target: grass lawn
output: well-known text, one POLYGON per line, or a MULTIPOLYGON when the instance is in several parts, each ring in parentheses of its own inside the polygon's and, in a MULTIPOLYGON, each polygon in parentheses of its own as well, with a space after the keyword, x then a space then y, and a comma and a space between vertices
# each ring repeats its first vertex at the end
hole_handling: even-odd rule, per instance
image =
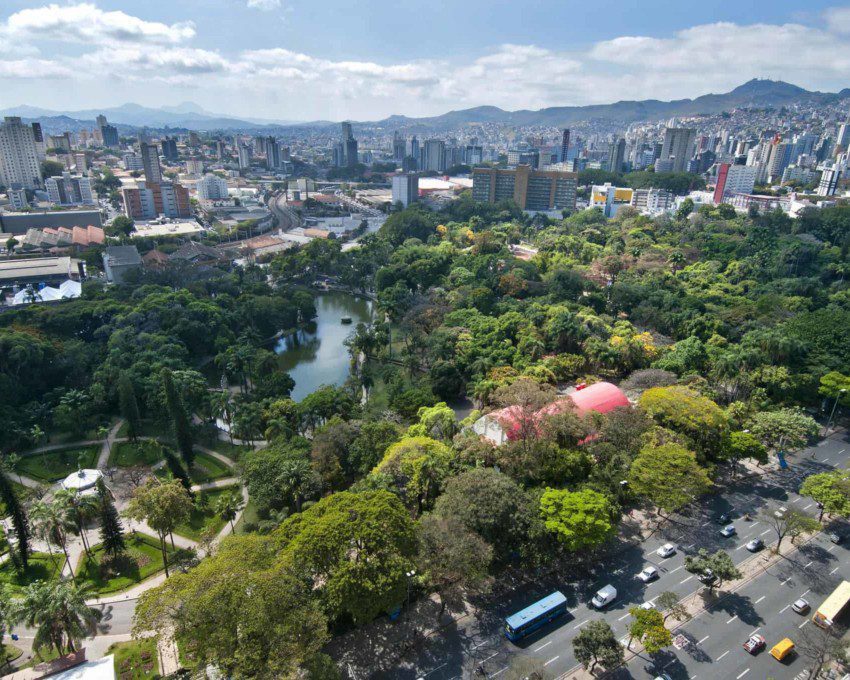
POLYGON ((27 569, 23 574, 19 574, 14 568, 9 559, 0 565, 0 584, 8 585, 13 593, 18 592, 25 586, 37 580, 49 581, 57 578, 61 568, 66 560, 64 554, 56 554, 51 557, 48 553, 33 553, 29 558, 29 564, 27 569))
MULTIPOLYGON (((9 475, 15 493, 20 503, 22 503, 28 500, 34 491, 34 489, 31 489, 22 485, 11 475, 9 475)), ((4 501, 0 500, 0 513, 4 517, 8 515, 4 501)))
MULTIPOLYGON (((75 570, 77 580, 90 583, 95 593, 99 595, 115 592, 126 589, 150 577, 163 570, 159 538, 137 532, 125 534, 126 546, 130 559, 118 565, 102 566, 103 551, 100 545, 92 546, 93 560, 83 553, 75 570)), ((173 551, 170 544, 166 542, 167 551, 170 557, 173 551)))
POLYGON ((38 653, 33 652, 32 655, 27 657, 28 660, 25 664, 18 666, 16 670, 20 670, 33 667, 33 666, 59 658, 59 653, 51 646, 42 648, 40 652, 38 653))
MULTIPOLYGON (((168 425, 153 419, 142 419, 141 424, 141 431, 137 433, 137 436, 162 437, 171 438, 171 431, 168 425)), ((128 428, 128 423, 124 421, 118 431, 117 438, 129 437, 128 428)))
POLYGON ((240 518, 236 524, 235 531, 236 534, 243 534, 247 533, 244 527, 248 524, 256 524, 259 520, 258 509, 255 501, 250 497, 246 505, 240 518))
POLYGON ((246 452, 253 450, 249 445, 240 445, 232 444, 228 441, 216 440, 206 446, 206 447, 224 455, 237 462, 246 452))
POLYGON ((114 669, 117 677, 121 680, 143 680, 159 678, 159 669, 158 656, 155 637, 116 643, 109 647, 107 654, 114 654, 114 669))
POLYGON ((95 466, 97 461, 99 450, 98 446, 83 447, 63 449, 41 453, 29 454, 22 457, 15 470, 25 476, 44 482, 53 482, 63 479, 69 474, 80 469, 80 462, 84 468, 91 468, 95 466))
POLYGON ((163 459, 162 449, 163 445, 158 442, 150 440, 139 440, 135 442, 119 442, 113 445, 108 464, 112 466, 122 467, 145 466, 152 466, 163 459))
POLYGON ((210 490, 203 493, 206 500, 205 509, 197 507, 200 494, 196 494, 196 506, 187 523, 180 525, 175 529, 175 533, 190 539, 197 541, 207 532, 217 534, 226 522, 214 511, 218 499, 223 496, 239 492, 239 486, 232 486, 221 489, 210 490))
MULTIPOLYGON (((3 644, 2 657, 0 660, 0 668, 4 673, 8 670, 5 667, 12 662, 18 659, 23 654, 23 650, 10 643, 3 644)), ((11 670, 7 671, 11 672, 11 670)))
MULTIPOLYGON (((205 453, 196 450, 195 457, 190 475, 190 478, 194 484, 201 484, 219 479, 237 475, 234 470, 219 460, 205 453)), ((167 467, 162 467, 157 470, 155 474, 162 478, 166 477, 170 474, 167 467)))

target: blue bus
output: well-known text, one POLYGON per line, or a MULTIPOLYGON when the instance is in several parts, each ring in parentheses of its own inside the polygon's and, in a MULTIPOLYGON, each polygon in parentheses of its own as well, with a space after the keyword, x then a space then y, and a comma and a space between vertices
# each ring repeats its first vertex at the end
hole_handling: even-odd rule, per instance
POLYGON ((558 590, 546 597, 505 619, 505 636, 512 641, 516 641, 545 625, 557 617, 567 613, 567 604, 566 597, 558 590))

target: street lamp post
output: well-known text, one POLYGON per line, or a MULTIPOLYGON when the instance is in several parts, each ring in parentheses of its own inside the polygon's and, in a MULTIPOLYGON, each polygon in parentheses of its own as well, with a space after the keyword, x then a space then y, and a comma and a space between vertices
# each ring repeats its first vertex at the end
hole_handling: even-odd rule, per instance
POLYGON ((835 398, 834 404, 829 417, 827 421, 825 429, 823 434, 826 436, 828 435, 829 428, 832 422, 839 401, 844 394, 846 394, 847 390, 846 388, 841 388, 835 398))

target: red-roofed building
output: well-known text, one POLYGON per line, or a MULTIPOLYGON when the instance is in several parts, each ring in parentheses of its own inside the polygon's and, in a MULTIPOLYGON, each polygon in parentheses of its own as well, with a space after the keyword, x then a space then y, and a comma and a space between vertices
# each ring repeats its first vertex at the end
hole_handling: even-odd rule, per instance
MULTIPOLYGON (((607 382, 600 382, 587 387, 578 389, 565 397, 548 405, 535 414, 535 418, 542 418, 549 415, 555 415, 569 409, 574 409, 577 414, 582 417, 592 412, 605 414, 619 407, 629 407, 630 403, 627 397, 617 386, 607 382)), ((482 416, 473 425, 473 431, 497 445, 516 439, 522 427, 520 420, 522 416, 520 406, 511 406, 482 416)))

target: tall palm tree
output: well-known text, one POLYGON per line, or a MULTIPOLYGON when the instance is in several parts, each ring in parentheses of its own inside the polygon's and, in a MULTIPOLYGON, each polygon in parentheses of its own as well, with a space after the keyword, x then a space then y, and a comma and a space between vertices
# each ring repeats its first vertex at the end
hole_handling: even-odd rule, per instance
POLYGON ((215 392, 210 395, 211 409, 214 417, 222 419, 228 426, 228 434, 232 445, 233 444, 232 421, 232 410, 231 395, 229 389, 225 386, 223 390, 219 392, 215 392))
POLYGON ((37 581, 25 587, 22 598, 12 604, 12 618, 28 627, 36 630, 32 646, 37 652, 46 647, 53 647, 59 655, 75 651, 77 643, 83 638, 96 632, 96 625, 102 616, 102 612, 85 604, 91 593, 90 585, 78 586, 73 581, 62 580, 58 581, 37 581))
POLYGON ((62 489, 56 492, 54 498, 60 498, 62 503, 67 504, 68 512, 75 526, 75 531, 81 538, 85 552, 90 559, 92 557, 89 543, 85 533, 85 526, 89 520, 98 515, 99 509, 99 501, 97 495, 93 494, 81 494, 66 489, 62 489))
POLYGON ((215 509, 217 513, 221 518, 230 523, 231 531, 235 532, 234 519, 243 506, 243 500, 240 494, 234 493, 224 495, 219 498, 216 503, 215 509))
POLYGON ((76 526, 71 516, 69 503, 66 498, 60 496, 55 498, 49 503, 40 501, 33 506, 31 516, 36 526, 36 530, 48 544, 48 549, 51 543, 61 547, 65 555, 72 577, 74 576, 73 568, 67 548, 67 533, 74 530, 76 526))

